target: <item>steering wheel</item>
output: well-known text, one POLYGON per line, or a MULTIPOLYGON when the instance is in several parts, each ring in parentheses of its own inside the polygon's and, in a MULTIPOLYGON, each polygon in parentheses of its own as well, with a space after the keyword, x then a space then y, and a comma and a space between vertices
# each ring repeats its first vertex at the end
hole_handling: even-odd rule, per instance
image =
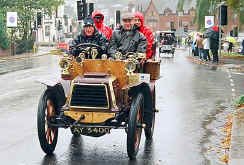
POLYGON ((98 54, 96 57, 96 59, 101 59, 101 55, 104 53, 104 49, 102 48, 103 47, 95 44, 89 43, 82 43, 80 44, 79 44, 74 47, 75 48, 76 56, 77 54, 79 55, 80 53, 84 53, 87 60, 88 59, 92 59, 91 54, 92 49, 96 48, 95 49, 97 50, 98 54))

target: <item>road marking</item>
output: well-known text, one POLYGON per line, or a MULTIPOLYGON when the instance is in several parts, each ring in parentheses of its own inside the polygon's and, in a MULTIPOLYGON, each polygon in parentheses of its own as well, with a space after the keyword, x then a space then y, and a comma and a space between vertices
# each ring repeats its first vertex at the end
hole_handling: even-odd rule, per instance
POLYGON ((232 72, 232 74, 244 75, 244 73, 232 72))
POLYGON ((233 87, 236 85, 233 83, 229 84, 233 87))

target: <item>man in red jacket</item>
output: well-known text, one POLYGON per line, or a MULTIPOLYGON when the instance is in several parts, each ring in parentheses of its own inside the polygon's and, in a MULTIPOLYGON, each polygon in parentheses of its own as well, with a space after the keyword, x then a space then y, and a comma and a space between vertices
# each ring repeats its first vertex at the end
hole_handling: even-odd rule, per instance
POLYGON ((150 28, 144 25, 144 17, 142 13, 138 12, 137 11, 134 15, 135 19, 134 17, 134 22, 137 27, 138 27, 140 32, 146 37, 148 43, 147 48, 147 59, 151 58, 152 54, 152 46, 154 41, 154 37, 152 32, 150 28))
POLYGON ((103 24, 104 18, 104 16, 100 11, 96 10, 92 13, 92 18, 94 19, 95 25, 98 31, 100 31, 109 41, 111 37, 111 36, 113 32, 111 28, 110 27, 103 24))

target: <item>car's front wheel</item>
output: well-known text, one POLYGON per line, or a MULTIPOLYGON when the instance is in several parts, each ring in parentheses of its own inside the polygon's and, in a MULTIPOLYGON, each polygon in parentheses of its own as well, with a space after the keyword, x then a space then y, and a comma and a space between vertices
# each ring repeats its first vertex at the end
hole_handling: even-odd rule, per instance
POLYGON ((144 98, 141 92, 135 98, 134 96, 131 106, 129 116, 128 126, 127 141, 127 152, 130 159, 135 159, 139 148, 141 138, 143 119, 144 102, 144 98))
POLYGON ((52 154, 55 149, 57 143, 58 135, 58 128, 54 128, 49 126, 48 124, 48 120, 55 115, 55 108, 53 99, 51 98, 50 91, 49 93, 47 89, 42 95, 39 101, 38 107, 37 120, 38 135, 40 144, 43 151, 47 154, 52 154))

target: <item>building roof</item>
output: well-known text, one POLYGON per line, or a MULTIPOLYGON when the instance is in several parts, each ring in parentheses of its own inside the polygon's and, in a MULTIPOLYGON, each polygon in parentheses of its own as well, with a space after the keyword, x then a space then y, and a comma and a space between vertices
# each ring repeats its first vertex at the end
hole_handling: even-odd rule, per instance
MULTIPOLYGON (((165 0, 141 0, 139 1, 134 1, 136 7, 140 9, 142 8, 142 11, 146 11, 150 4, 151 3, 153 2, 159 13, 162 14, 163 12, 166 8, 169 8, 173 11, 171 12, 176 12, 178 0, 173 1, 165 0)), ((188 10, 194 6, 195 6, 195 0, 189 0, 189 2, 185 7, 184 5, 184 10, 188 10)), ((131 0, 130 3, 132 2, 131 0)))

